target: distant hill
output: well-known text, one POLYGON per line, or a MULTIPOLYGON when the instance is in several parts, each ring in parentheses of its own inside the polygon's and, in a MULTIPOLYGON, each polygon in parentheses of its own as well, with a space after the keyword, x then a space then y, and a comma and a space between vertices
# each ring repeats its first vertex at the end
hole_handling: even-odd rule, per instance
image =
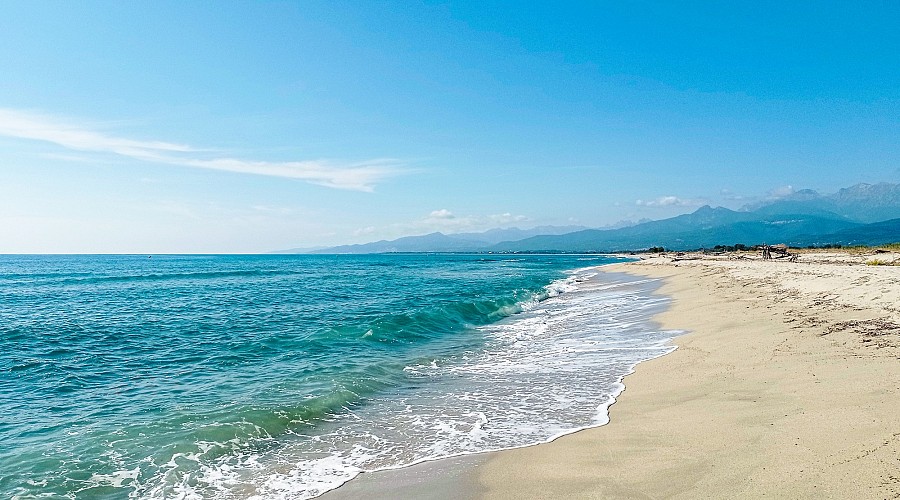
POLYGON ((900 241, 900 218, 877 222, 842 231, 839 231, 829 236, 830 243, 836 243, 844 245, 874 245, 892 243, 900 241))
POLYGON ((787 243, 798 245, 825 244, 832 233, 849 230, 864 225, 836 216, 811 215, 792 213, 775 214, 733 211, 725 208, 704 206, 693 213, 616 230, 587 230, 560 236, 540 236, 512 242, 504 242, 491 247, 489 251, 501 252, 548 251, 604 252, 639 249, 657 246, 678 250, 712 247, 718 244, 734 244, 787 243))
POLYGON ((371 243, 339 246, 310 253, 347 254, 357 254, 403 252, 461 252, 474 251, 487 245, 484 241, 470 240, 446 235, 438 232, 425 235, 405 237, 390 241, 384 240, 371 243))
POLYGON ((528 229, 511 228, 493 229, 480 233, 460 233, 449 235, 437 232, 419 236, 411 236, 388 241, 384 240, 365 244, 345 245, 329 248, 316 250, 302 253, 355 254, 403 252, 467 252, 480 251, 489 246, 505 241, 522 239, 541 234, 563 234, 584 229, 584 226, 542 226, 528 229))
POLYGON ((569 225, 571 226, 540 226, 528 229, 510 228, 498 228, 479 233, 461 233, 450 235, 452 237, 475 241, 479 241, 488 244, 494 244, 506 241, 518 240, 539 235, 559 235, 587 229, 587 227, 583 226, 569 225))
POLYGON ((457 252, 608 252, 640 249, 659 246, 674 250, 696 249, 718 245, 781 243, 797 246, 836 244, 848 245, 861 244, 874 245, 900 241, 900 185, 887 183, 857 185, 824 195, 812 190, 797 191, 788 196, 747 207, 737 211, 719 207, 704 206, 694 212, 666 219, 607 229, 589 229, 580 226, 496 229, 480 233, 443 234, 436 233, 357 245, 348 245, 318 250, 313 253, 457 252))
POLYGON ((303 254, 312 253, 330 248, 326 246, 316 246, 314 247, 304 247, 273 251, 267 253, 272 254, 303 254))

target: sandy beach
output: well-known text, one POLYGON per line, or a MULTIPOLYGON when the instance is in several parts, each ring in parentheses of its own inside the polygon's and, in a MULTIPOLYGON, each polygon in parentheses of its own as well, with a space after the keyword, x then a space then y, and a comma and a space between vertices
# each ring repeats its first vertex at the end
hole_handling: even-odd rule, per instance
POLYGON ((811 253, 801 255, 797 262, 764 261, 752 255, 736 257, 663 256, 609 268, 664 280, 661 293, 673 296, 672 307, 657 318, 665 327, 690 331, 673 342, 679 347, 674 353, 639 365, 625 380, 626 389, 610 412, 611 422, 606 426, 582 431, 547 444, 493 454, 477 472, 483 499, 555 498, 900 498, 900 266, 864 265, 876 259, 884 263, 900 260, 898 254, 854 255, 843 253, 811 253))

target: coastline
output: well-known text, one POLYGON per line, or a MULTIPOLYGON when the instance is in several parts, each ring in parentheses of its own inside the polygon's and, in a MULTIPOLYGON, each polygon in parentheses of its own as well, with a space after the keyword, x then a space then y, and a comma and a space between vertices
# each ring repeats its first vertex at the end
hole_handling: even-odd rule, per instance
MULTIPOLYGON (((327 500, 337 500, 363 497, 373 499, 416 498, 477 498, 483 491, 474 472, 494 454, 529 446, 539 446, 574 433, 604 425, 608 422, 608 410, 625 388, 623 381, 640 363, 671 353, 671 339, 684 332, 661 330, 652 318, 668 306, 669 299, 658 292, 659 280, 642 278, 628 273, 599 270, 611 264, 581 268, 590 275, 602 274, 601 280, 588 279, 575 295, 565 294, 563 301, 592 302, 593 306, 586 308, 582 305, 574 317, 591 318, 596 310, 610 313, 580 325, 577 321, 566 326, 576 331, 584 330, 593 343, 613 342, 606 347, 595 351, 596 347, 586 345, 584 353, 570 343, 566 335, 551 337, 567 346, 564 350, 574 349, 571 355, 582 356, 589 352, 607 352, 624 351, 641 352, 625 365, 622 358, 611 358, 617 367, 611 370, 616 379, 607 379, 608 373, 595 380, 592 374, 580 373, 578 380, 602 381, 602 385, 587 384, 588 394, 582 394, 594 415, 590 421, 559 429, 557 433, 541 436, 539 441, 526 440, 521 444, 423 461, 404 466, 363 472, 340 486, 317 497, 327 500), (609 398, 601 402, 595 400, 598 395, 605 395, 609 398), (604 302, 618 296, 611 304, 604 302), (610 340, 622 335, 626 335, 618 340, 610 340), (598 335, 598 331, 609 333, 598 335)), ((567 317, 571 312, 561 314, 557 304, 543 320, 543 328, 554 329, 552 316, 567 317)), ((596 373, 604 361, 596 361, 587 368, 596 373)), ((509 319, 515 324, 522 319, 515 316, 509 319)), ((571 370, 572 366, 560 366, 556 369, 571 370)), ((578 397, 578 391, 564 394, 578 397)), ((555 346, 547 345, 548 349, 555 350, 555 346)), ((551 417, 546 424, 554 422, 551 417)))
POLYGON ((636 372, 626 378, 626 389, 610 410, 610 424, 569 435, 550 443, 491 454, 477 473, 481 498, 725 498, 773 496, 787 498, 892 498, 900 495, 900 414, 896 411, 900 385, 900 269, 884 266, 864 266, 859 258, 830 255, 803 255, 797 263, 701 258, 675 262, 663 257, 603 269, 665 279, 660 292, 674 298, 670 308, 655 318, 666 328, 690 330, 673 341, 679 348, 673 353, 638 365, 636 372))
MULTIPOLYGON (((896 411, 900 382, 900 267, 862 265, 872 256, 804 254, 797 263, 762 261, 750 256, 659 258, 602 267, 602 272, 619 272, 663 280, 659 293, 673 298, 669 308, 653 318, 664 328, 689 331, 671 341, 676 351, 641 363, 625 379, 626 388, 609 409, 610 423, 568 434, 549 443, 423 464, 403 470, 365 474, 321 498, 424 498, 739 498, 771 496, 778 498, 894 498, 900 496, 900 414, 896 411)), ((900 260, 894 253, 886 258, 900 260)))

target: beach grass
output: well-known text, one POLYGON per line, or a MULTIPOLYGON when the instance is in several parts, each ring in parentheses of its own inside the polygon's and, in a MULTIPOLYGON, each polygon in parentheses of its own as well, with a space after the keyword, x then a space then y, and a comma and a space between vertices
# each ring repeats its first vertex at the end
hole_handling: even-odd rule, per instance
POLYGON ((881 259, 873 259, 866 262, 866 265, 873 266, 900 266, 900 261, 894 260, 896 261, 889 261, 881 259))

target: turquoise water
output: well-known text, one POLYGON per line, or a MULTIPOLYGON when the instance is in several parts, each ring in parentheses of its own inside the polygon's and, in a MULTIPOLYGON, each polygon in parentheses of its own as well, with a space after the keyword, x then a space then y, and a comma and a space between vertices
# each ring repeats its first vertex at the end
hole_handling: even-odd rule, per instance
POLYGON ((361 471, 402 466, 424 460, 541 442, 572 429, 603 422, 606 407, 621 388, 620 379, 636 362, 662 354, 672 333, 656 331, 646 319, 665 302, 653 294, 655 284, 618 277, 600 277, 587 267, 614 261, 602 256, 519 256, 512 258, 461 255, 299 256, 0 256, 0 498, 309 498, 341 484, 361 471))

